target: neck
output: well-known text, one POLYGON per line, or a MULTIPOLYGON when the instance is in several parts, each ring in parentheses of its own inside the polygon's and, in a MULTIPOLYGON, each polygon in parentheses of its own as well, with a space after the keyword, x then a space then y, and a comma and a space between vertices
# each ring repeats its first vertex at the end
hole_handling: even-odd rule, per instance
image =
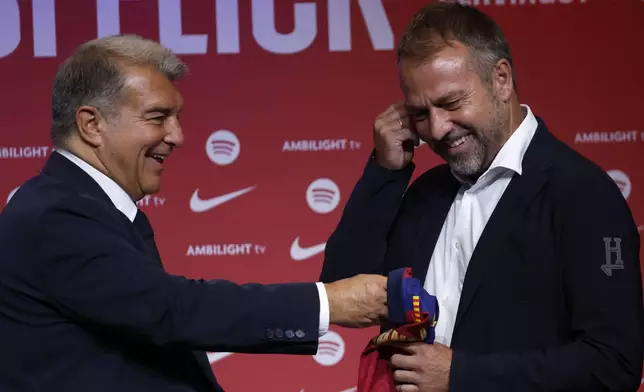
POLYGON ((527 115, 527 111, 521 107, 519 102, 517 99, 513 99, 510 105, 509 118, 506 141, 516 131, 527 115))
POLYGON ((111 178, 105 166, 94 152, 91 147, 84 143, 75 136, 71 136, 61 147, 61 148, 66 150, 73 154, 87 163, 105 175, 111 178))
POLYGON ((65 149, 112 180, 124 190, 130 197, 133 201, 137 201, 138 199, 132 196, 132 194, 116 176, 112 175, 100 158, 95 149, 78 138, 78 137, 72 136, 59 148, 65 149))
POLYGON ((489 162, 487 162, 486 168, 491 164, 497 153, 519 127, 523 121, 527 114, 527 111, 522 108, 518 99, 515 95, 508 103, 508 109, 507 116, 502 123, 503 125, 501 140, 496 141, 499 142, 498 149, 494 155, 489 157, 489 162))

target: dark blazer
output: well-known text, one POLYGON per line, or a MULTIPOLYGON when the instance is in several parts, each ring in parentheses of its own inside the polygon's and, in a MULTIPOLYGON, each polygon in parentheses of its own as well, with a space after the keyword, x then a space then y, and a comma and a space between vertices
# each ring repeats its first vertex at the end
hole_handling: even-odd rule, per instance
MULTIPOLYGON (((553 136, 539 118, 539 126, 522 162, 523 174, 514 176, 480 237, 466 273, 451 346, 454 351, 450 377, 450 391, 634 391, 638 388, 642 371, 644 322, 639 254, 640 238, 628 206, 616 185, 602 169, 553 136), (614 248, 618 239, 622 253, 610 252, 612 266, 604 267, 607 262, 606 240, 614 248)), ((414 165, 400 170, 385 170, 371 158, 347 203, 340 222, 327 244, 321 279, 327 282, 361 273, 384 273, 403 266, 412 266, 414 276, 424 282, 434 247, 451 204, 460 186, 447 165, 440 165, 424 173, 406 190, 414 165)))
POLYGON ((319 320, 319 299, 316 284, 239 285, 223 280, 195 280, 167 274, 162 267, 153 240, 147 248, 145 239, 153 239, 150 227, 139 230, 112 203, 96 182, 80 168, 57 153, 53 153, 40 174, 26 182, 13 197, 0 216, 0 392, 27 391, 155 392, 220 391, 203 351, 224 351, 254 353, 314 354, 317 348, 319 320))

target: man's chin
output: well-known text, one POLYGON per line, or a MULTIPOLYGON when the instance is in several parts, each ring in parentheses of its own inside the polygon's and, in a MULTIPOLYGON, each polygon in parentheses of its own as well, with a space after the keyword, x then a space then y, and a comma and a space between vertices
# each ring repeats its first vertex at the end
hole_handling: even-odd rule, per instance
POLYGON ((469 181, 478 178, 481 172, 479 166, 464 164, 461 162, 451 162, 447 161, 453 173, 462 179, 466 179, 469 181))
POLYGON ((159 193, 161 189, 161 184, 160 182, 156 182, 154 183, 149 183, 142 186, 141 188, 145 196, 149 195, 153 195, 159 193))

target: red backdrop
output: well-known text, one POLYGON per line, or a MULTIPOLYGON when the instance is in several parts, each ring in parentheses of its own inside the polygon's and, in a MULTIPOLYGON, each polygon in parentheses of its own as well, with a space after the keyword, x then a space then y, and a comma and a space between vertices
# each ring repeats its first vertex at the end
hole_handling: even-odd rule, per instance
MULTIPOLYGON (((3 0, 0 4, 0 102, 2 117, 0 151, 0 197, 4 198, 42 166, 51 151, 48 135, 51 81, 59 63, 81 42, 109 33, 135 33, 158 40, 176 50, 191 68, 191 76, 180 84, 186 103, 183 121, 186 144, 167 161, 163 192, 140 202, 155 227, 164 264, 170 272, 194 277, 225 278, 240 282, 312 281, 319 277, 324 243, 339 220, 348 196, 372 147, 372 119, 400 96, 395 66, 395 44, 410 16, 426 2, 421 0, 240 0, 129 0, 78 1, 74 0, 3 0), (232 193, 223 203, 213 207, 204 201, 232 193)), ((512 46, 520 95, 559 137, 615 175, 638 223, 644 229, 644 157, 644 121, 641 115, 642 60, 641 41, 644 31, 644 2, 637 0, 466 0, 497 19, 506 32, 512 46)), ((213 369, 228 390, 345 391, 355 387, 359 353, 375 331, 333 328, 317 356, 212 355, 213 369)), ((440 161, 425 145, 417 153, 418 173, 440 161)))

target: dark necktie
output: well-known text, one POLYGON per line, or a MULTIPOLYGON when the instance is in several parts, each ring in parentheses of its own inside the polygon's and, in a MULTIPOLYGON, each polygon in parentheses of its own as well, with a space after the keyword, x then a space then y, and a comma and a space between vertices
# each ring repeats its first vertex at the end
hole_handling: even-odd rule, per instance
POLYGON ((147 217, 142 210, 138 210, 136 216, 134 220, 134 224, 137 229, 141 235, 143 239, 146 251, 146 253, 152 257, 161 265, 161 261, 156 244, 154 240, 154 232, 147 217))

